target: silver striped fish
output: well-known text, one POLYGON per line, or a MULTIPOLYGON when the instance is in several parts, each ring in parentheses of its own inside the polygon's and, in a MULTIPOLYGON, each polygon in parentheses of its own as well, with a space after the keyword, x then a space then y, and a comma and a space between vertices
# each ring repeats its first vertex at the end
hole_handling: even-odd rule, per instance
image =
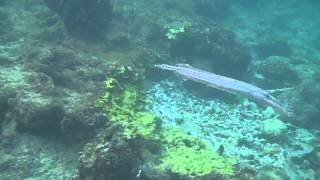
POLYGON ((199 69, 193 67, 187 64, 179 64, 173 65, 163 64, 159 64, 154 67, 166 70, 172 71, 180 75, 184 78, 190 80, 201 83, 207 86, 221 90, 230 93, 246 97, 253 100, 263 104, 269 106, 273 107, 280 115, 288 117, 292 117, 293 115, 292 111, 289 110, 283 106, 279 104, 275 98, 270 95, 267 91, 260 88, 251 84, 241 81, 227 77, 212 73, 199 69))

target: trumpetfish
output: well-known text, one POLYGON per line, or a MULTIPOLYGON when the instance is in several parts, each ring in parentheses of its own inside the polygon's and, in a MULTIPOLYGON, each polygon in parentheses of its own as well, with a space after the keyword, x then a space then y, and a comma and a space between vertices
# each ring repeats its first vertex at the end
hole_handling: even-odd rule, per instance
POLYGON ((251 84, 238 80, 229 77, 223 76, 209 72, 193 67, 188 64, 178 64, 174 65, 162 64, 155 65, 155 67, 165 70, 173 71, 184 78, 193 81, 198 82, 210 87, 224 91, 229 93, 238 95, 246 97, 255 101, 274 108, 280 115, 288 117, 292 117, 293 113, 277 102, 278 101, 265 90, 251 84))

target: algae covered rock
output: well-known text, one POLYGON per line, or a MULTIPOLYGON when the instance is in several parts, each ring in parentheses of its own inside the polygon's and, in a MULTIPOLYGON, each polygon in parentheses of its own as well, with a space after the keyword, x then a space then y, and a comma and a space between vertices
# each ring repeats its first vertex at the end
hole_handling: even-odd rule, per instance
POLYGON ((139 82, 143 77, 141 74, 140 70, 130 66, 119 66, 117 67, 112 67, 104 84, 105 91, 101 98, 98 100, 97 105, 103 109, 107 117, 112 121, 120 124, 123 128, 125 136, 128 138, 142 137, 145 138, 151 137, 160 129, 161 123, 160 119, 153 114, 148 112, 144 111, 144 106, 146 103, 145 97, 141 92, 139 88, 139 82))
POLYGON ((115 88, 119 88, 120 87, 113 86, 109 79, 105 82, 105 86, 106 90, 105 95, 101 98, 99 102, 99 106, 103 107, 105 111, 106 115, 111 121, 116 122, 121 124, 124 129, 124 133, 128 138, 139 137, 143 137, 145 138, 152 137, 155 133, 160 127, 161 123, 160 119, 155 116, 154 114, 146 112, 141 109, 144 100, 137 88, 133 87, 128 87, 123 91, 116 94, 113 92, 115 88))
POLYGON ((163 156, 162 161, 162 166, 166 168, 175 173, 185 175, 189 177, 199 178, 201 177, 210 176, 211 174, 215 174, 227 177, 232 177, 235 173, 235 167, 234 167, 237 162, 235 159, 220 154, 215 150, 208 145, 204 143, 200 140, 178 129, 167 129, 163 131, 163 143, 166 150, 163 156))

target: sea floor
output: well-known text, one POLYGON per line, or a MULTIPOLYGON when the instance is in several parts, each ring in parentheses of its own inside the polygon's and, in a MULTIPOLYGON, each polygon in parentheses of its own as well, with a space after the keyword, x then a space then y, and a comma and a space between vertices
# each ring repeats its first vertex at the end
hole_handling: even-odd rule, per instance
POLYGON ((70 145, 52 140, 53 141, 48 141, 48 139, 40 138, 40 137, 28 134, 20 134, 15 137, 8 147, 0 149, 1 157, 1 170, 7 173, 0 173, 0 179, 17 179, 32 180, 55 179, 72 179, 77 177, 77 165, 78 153, 81 149, 81 145, 70 145))

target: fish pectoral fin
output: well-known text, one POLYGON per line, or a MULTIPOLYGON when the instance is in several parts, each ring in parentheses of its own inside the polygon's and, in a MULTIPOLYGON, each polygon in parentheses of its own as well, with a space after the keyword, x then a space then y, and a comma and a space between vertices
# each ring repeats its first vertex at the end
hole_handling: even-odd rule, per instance
POLYGON ((287 87, 289 88, 284 88, 276 89, 266 90, 267 92, 272 94, 273 93, 279 93, 292 90, 295 88, 291 87, 287 87))

